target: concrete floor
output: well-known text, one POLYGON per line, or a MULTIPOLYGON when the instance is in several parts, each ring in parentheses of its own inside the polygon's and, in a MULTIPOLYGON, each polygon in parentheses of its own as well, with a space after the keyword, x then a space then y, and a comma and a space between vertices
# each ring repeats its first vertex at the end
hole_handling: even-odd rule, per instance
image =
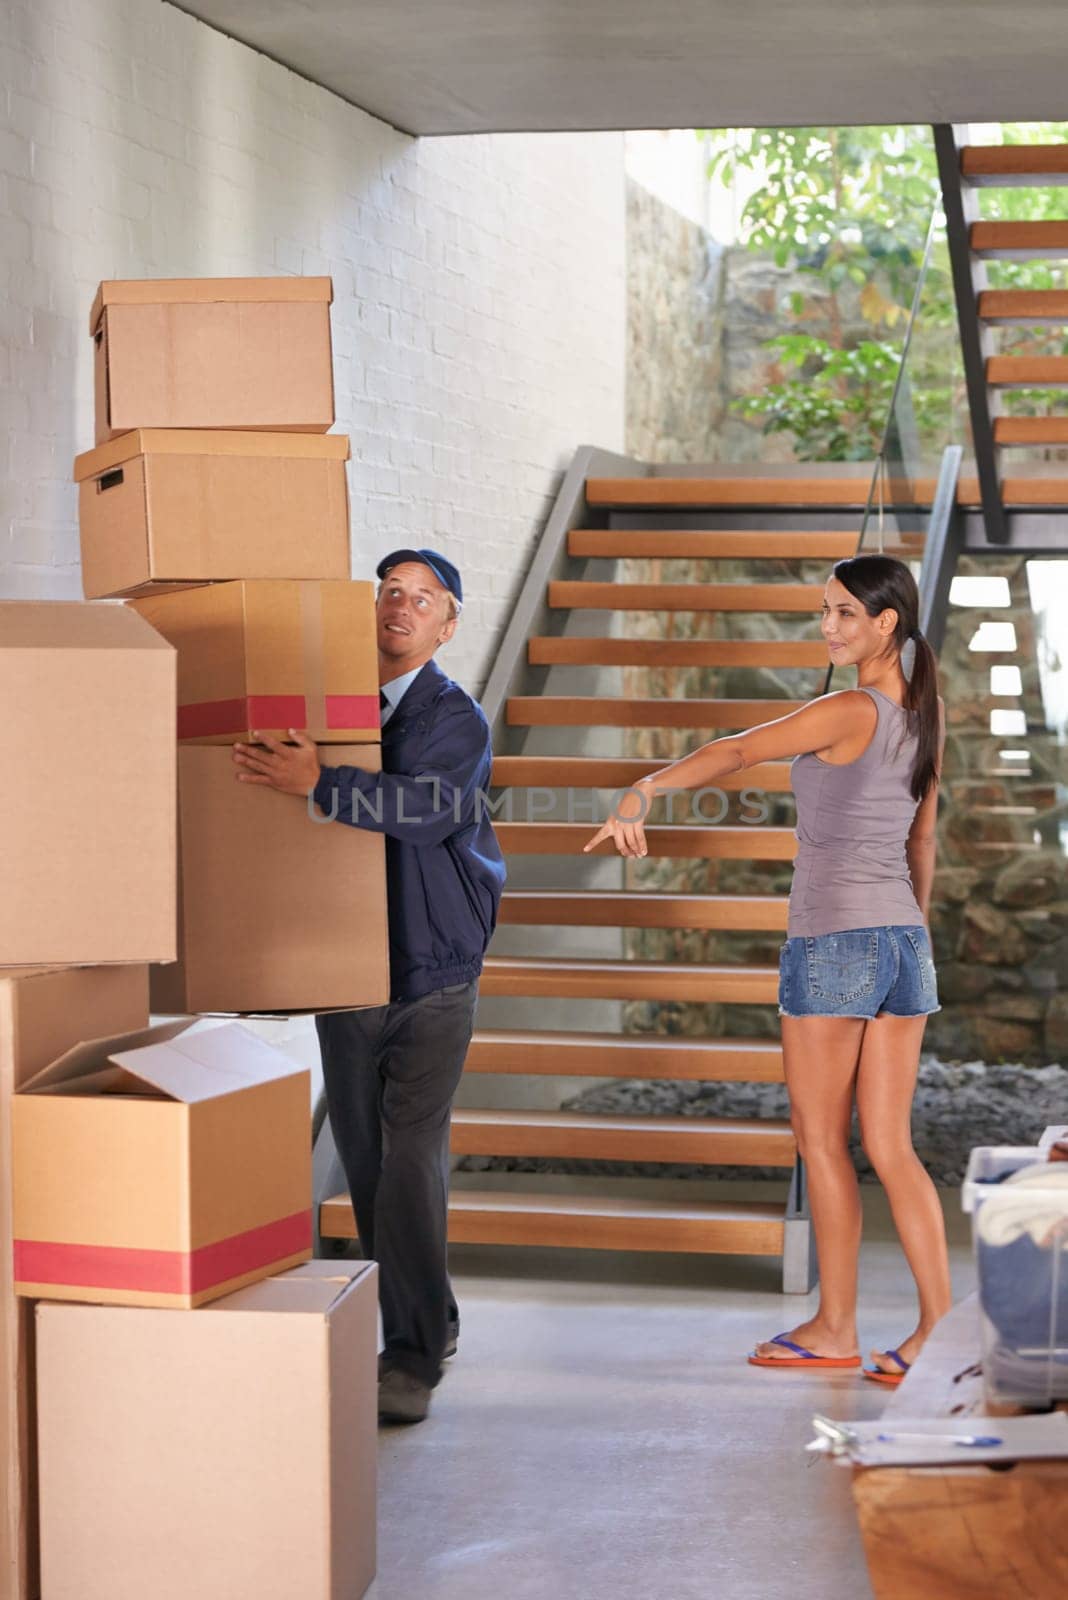
MULTIPOLYGON (((454 1276, 463 1318, 460 1346, 423 1425, 380 1433, 379 1573, 369 1600, 690 1600, 870 1600, 871 1592, 853 1515, 848 1471, 802 1453, 816 1409, 843 1419, 878 1415, 886 1393, 851 1373, 766 1372, 744 1364, 751 1344, 802 1320, 815 1301, 777 1293, 778 1263, 749 1259, 657 1258, 584 1252, 475 1250, 454 1251, 454 1276)), ((880 1189, 868 1188, 862 1274, 861 1346, 894 1343, 912 1328, 913 1296, 880 1189)), ((969 1246, 956 1192, 945 1193, 957 1295, 973 1287, 969 1246)))

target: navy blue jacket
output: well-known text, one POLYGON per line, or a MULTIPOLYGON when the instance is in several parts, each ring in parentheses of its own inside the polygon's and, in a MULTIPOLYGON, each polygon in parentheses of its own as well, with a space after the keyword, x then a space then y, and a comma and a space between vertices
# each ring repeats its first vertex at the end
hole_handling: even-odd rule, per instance
POLYGON ((506 871, 487 805, 492 759, 489 727, 479 705, 431 660, 419 672, 383 729, 381 775, 349 766, 323 767, 313 798, 327 817, 385 834, 392 1000, 408 1000, 477 978, 495 923, 506 871))

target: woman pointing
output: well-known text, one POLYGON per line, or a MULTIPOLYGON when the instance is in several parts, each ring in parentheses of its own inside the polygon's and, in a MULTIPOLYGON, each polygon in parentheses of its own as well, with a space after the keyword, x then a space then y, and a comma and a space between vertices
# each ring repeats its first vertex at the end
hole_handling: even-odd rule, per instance
POLYGON ((911 1146, 910 1115, 926 1018, 939 1008, 927 918, 934 869, 936 809, 944 730, 934 653, 918 629, 918 588, 907 566, 887 556, 863 555, 837 563, 826 586, 820 623, 833 665, 856 667, 857 688, 823 696, 791 714, 708 744, 638 783, 585 849, 610 838, 627 858, 647 855, 643 821, 656 794, 702 787, 766 761, 794 757, 790 776, 796 799, 798 849, 789 904, 788 935, 780 956, 779 1011, 792 1126, 805 1164, 820 1268, 820 1302, 813 1318, 757 1347, 749 1359, 756 1365, 860 1366, 855 1312, 862 1208, 847 1139, 855 1100, 864 1148, 885 1190, 919 1297, 919 1324, 893 1350, 874 1352, 869 1377, 898 1383, 951 1301, 943 1215, 935 1187, 911 1146), (910 645, 911 669, 906 677, 902 659, 910 645))

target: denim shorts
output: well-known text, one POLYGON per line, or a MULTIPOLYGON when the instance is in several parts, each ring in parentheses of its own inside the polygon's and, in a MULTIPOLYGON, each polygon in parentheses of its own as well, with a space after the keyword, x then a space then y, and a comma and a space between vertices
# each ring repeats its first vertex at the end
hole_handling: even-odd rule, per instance
POLYGON ((779 1013, 791 1017, 820 1016, 874 1019, 879 1014, 916 1017, 940 1010, 933 958, 927 929, 922 925, 870 927, 820 935, 787 938, 780 955, 779 1013))

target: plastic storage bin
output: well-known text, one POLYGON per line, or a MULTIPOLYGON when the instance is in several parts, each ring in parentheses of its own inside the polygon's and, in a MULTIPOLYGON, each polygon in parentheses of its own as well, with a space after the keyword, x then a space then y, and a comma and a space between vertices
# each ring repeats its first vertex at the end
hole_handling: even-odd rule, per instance
POLYGON ((982 1319, 983 1372, 988 1401, 1041 1407, 1068 1396, 1068 1164, 1036 1160, 1037 1152, 1004 1147, 974 1151, 966 1180, 965 1210, 971 1210, 982 1319), (1002 1182, 988 1181, 1006 1173, 1002 1182))
POLYGON ((1042 1149, 1036 1146, 1021 1146, 976 1147, 971 1150, 961 1193, 962 1210, 967 1214, 973 1214, 980 1204, 994 1194, 1009 1175, 1027 1166, 1045 1161, 1046 1157, 1042 1149))

